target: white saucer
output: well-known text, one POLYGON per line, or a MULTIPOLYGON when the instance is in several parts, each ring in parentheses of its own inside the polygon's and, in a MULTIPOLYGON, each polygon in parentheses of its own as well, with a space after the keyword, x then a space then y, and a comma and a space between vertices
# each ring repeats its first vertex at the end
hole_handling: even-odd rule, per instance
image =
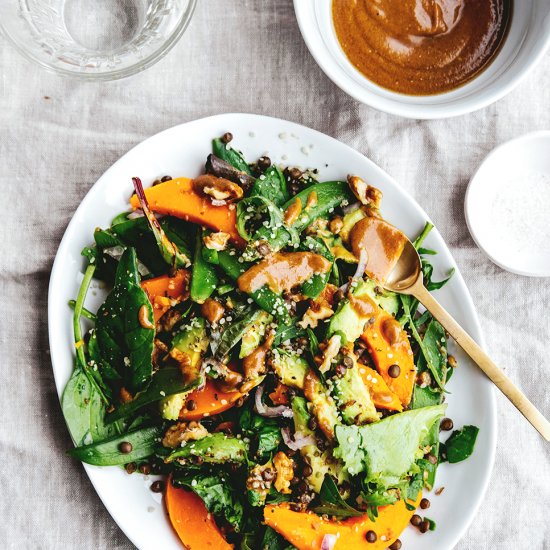
POLYGON ((539 131, 511 140, 494 149, 485 159, 470 181, 465 198, 465 216, 468 227, 474 241, 493 262, 507 271, 526 276, 550 277, 550 131, 539 131))

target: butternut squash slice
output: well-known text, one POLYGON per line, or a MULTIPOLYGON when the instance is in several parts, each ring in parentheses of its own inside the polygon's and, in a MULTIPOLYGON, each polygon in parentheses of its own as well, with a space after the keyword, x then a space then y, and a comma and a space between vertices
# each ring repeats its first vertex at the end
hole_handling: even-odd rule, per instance
MULTIPOLYGON (((295 512, 290 509, 287 503, 276 505, 267 505, 264 510, 264 521, 299 550, 320 550, 324 536, 328 534, 332 534, 338 537, 333 550, 349 550, 353 549, 384 550, 396 540, 408 524, 414 512, 407 509, 404 501, 399 501, 393 505, 378 508, 379 515, 374 523, 366 515, 347 519, 342 521, 324 519, 312 512, 295 512), (377 542, 368 544, 365 537, 368 530, 373 530, 377 535, 377 542)), ((420 493, 414 505, 418 507, 421 497, 420 493)))
POLYGON ((408 406, 411 400, 416 376, 416 369, 413 358, 413 354, 407 334, 398 322, 391 314, 379 308, 372 324, 368 325, 361 337, 366 344, 377 370, 383 378, 390 390, 397 395, 403 406, 408 406), (400 374, 395 378, 390 377, 388 373, 389 368, 394 364, 399 366, 400 374))
MULTIPOLYGON (((145 194, 151 210, 157 214, 171 215, 212 229, 216 231, 221 231, 229 234, 232 242, 242 248, 246 243, 240 236, 236 228, 236 208, 232 205, 226 205, 214 206, 209 198, 201 196, 193 190, 193 180, 188 178, 176 178, 149 188, 145 189, 145 194)), ((134 210, 140 207, 138 198, 135 194, 129 201, 134 210)))
POLYGON ((223 412, 234 406, 236 401, 245 394, 238 391, 230 392, 225 392, 220 389, 216 381, 208 378, 203 389, 195 390, 185 398, 187 403, 192 399, 195 403, 195 408, 192 410, 188 410, 185 403, 180 412, 179 418, 183 420, 197 420, 223 412))
POLYGON ((227 550, 235 548, 226 541, 211 515, 206 508, 201 498, 193 492, 174 487, 169 478, 165 494, 166 507, 170 521, 180 540, 188 550, 227 550))
POLYGON ((359 369, 363 380, 368 389, 374 404, 378 408, 389 410, 402 411, 403 407, 399 398, 388 386, 384 378, 375 370, 364 365, 360 365, 359 369))
POLYGON ((170 277, 165 275, 143 281, 140 286, 146 293, 153 307, 154 321, 158 321, 171 306, 171 299, 185 299, 188 295, 189 289, 190 274, 187 270, 179 269, 174 277, 170 277))

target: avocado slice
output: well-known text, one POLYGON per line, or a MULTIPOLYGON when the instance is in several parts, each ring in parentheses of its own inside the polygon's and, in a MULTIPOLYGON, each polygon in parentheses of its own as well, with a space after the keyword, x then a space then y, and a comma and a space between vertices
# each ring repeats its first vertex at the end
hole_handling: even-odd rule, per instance
POLYGON ((272 322, 273 318, 270 314, 262 310, 263 311, 259 311, 253 322, 246 330, 242 337, 239 358, 241 359, 246 357, 259 346, 262 338, 265 334, 268 325, 272 322))
MULTIPOLYGON (((312 490, 319 494, 325 475, 330 475, 337 478, 339 485, 349 477, 342 467, 341 463, 334 459, 330 450, 320 451, 316 444, 301 447, 300 453, 312 468, 312 475, 305 477, 312 490)), ((295 431, 304 436, 313 436, 314 432, 307 426, 311 417, 307 407, 307 401, 301 397, 294 397, 292 400, 292 407, 295 431)))
POLYGON ((304 380, 309 367, 308 363, 302 356, 279 349, 275 349, 272 356, 271 365, 281 383, 287 386, 302 390, 304 387, 304 380))
MULTIPOLYGON (((179 354, 185 354, 189 357, 189 361, 186 367, 186 377, 190 382, 195 381, 201 376, 200 371, 201 358, 208 346, 208 340, 206 332, 206 321, 202 318, 196 317, 189 324, 185 325, 177 332, 172 341, 172 354, 179 356, 179 354)), ((163 418, 169 420, 177 420, 181 409, 190 391, 176 394, 165 398, 160 401, 160 410, 163 418)), ((193 386, 202 385, 200 383, 193 386)))
POLYGON ((332 383, 332 394, 341 413, 344 423, 360 425, 367 423, 379 421, 379 417, 375 406, 372 401, 369 390, 365 384, 361 375, 356 359, 352 354, 347 355, 353 359, 354 363, 352 368, 347 369, 342 379, 337 377, 331 379, 332 383))
POLYGON ((312 412, 316 419, 319 427, 331 442, 334 438, 334 427, 342 423, 341 418, 337 407, 332 397, 324 384, 313 370, 309 368, 304 380, 304 394, 306 398, 310 402, 312 412))
MULTIPOLYGON (((357 308, 352 307, 349 299, 343 301, 336 312, 330 320, 327 336, 328 339, 334 334, 339 333, 345 337, 346 342, 351 343, 356 341, 363 333, 365 324, 377 314, 374 310, 372 314, 362 315, 357 308)), ((354 298, 359 298, 364 297, 369 298, 374 304, 395 316, 399 310, 399 299, 396 294, 381 289, 376 281, 367 278, 366 280, 360 281, 352 292, 354 298)))
POLYGON ((228 436, 223 433, 219 432, 207 436, 197 441, 188 442, 185 446, 171 453, 165 460, 165 462, 171 462, 176 459, 185 461, 187 459, 194 457, 201 457, 205 463, 217 464, 232 463, 244 463, 246 460, 248 447, 243 439, 228 436))
POLYGON ((337 426, 335 431, 338 445, 334 451, 335 456, 343 460, 345 467, 350 475, 356 475, 365 471, 367 482, 374 481, 386 488, 396 486, 412 469, 415 461, 424 455, 420 447, 435 422, 445 414, 446 404, 442 404, 408 411, 390 416, 379 422, 359 427, 355 426, 337 426))

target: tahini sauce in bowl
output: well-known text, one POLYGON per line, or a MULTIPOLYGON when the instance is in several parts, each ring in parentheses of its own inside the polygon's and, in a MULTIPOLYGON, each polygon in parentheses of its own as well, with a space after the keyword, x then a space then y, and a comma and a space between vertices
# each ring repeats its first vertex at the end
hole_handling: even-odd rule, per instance
POLYGON ((512 0, 332 0, 332 18, 339 43, 350 62, 364 75, 375 84, 395 92, 411 95, 431 95, 451 91, 470 81, 490 64, 504 41, 512 14, 512 0))

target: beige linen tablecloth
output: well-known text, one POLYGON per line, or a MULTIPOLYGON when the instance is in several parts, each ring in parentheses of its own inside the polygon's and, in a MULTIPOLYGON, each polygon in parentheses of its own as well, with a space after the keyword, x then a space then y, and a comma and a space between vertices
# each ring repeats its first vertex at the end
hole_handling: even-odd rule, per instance
MULTIPOLYGON (((464 223, 463 202, 467 181, 484 156, 496 145, 526 132, 550 128, 550 55, 508 97, 477 113, 453 119, 429 122, 400 119, 361 105, 339 90, 320 70, 303 44, 290 0, 253 1, 201 0, 188 32, 164 60, 142 74, 114 83, 89 83, 59 78, 24 60, 0 37, 0 142, 1 222, 0 301, 2 320, 0 358, 2 378, 0 385, 0 549, 129 549, 131 545, 101 504, 81 466, 64 454, 71 444, 54 387, 47 338, 47 287, 54 255, 66 226, 78 204, 98 177, 127 150, 156 132, 182 122, 221 112, 249 112, 278 116, 318 129, 358 149, 390 173, 427 210, 450 247, 476 303, 490 354, 550 417, 550 281, 525 278, 504 272, 486 259, 474 244, 464 223)), ((458 549, 550 550, 550 449, 503 397, 498 395, 499 435, 495 468, 485 501, 458 549)))

